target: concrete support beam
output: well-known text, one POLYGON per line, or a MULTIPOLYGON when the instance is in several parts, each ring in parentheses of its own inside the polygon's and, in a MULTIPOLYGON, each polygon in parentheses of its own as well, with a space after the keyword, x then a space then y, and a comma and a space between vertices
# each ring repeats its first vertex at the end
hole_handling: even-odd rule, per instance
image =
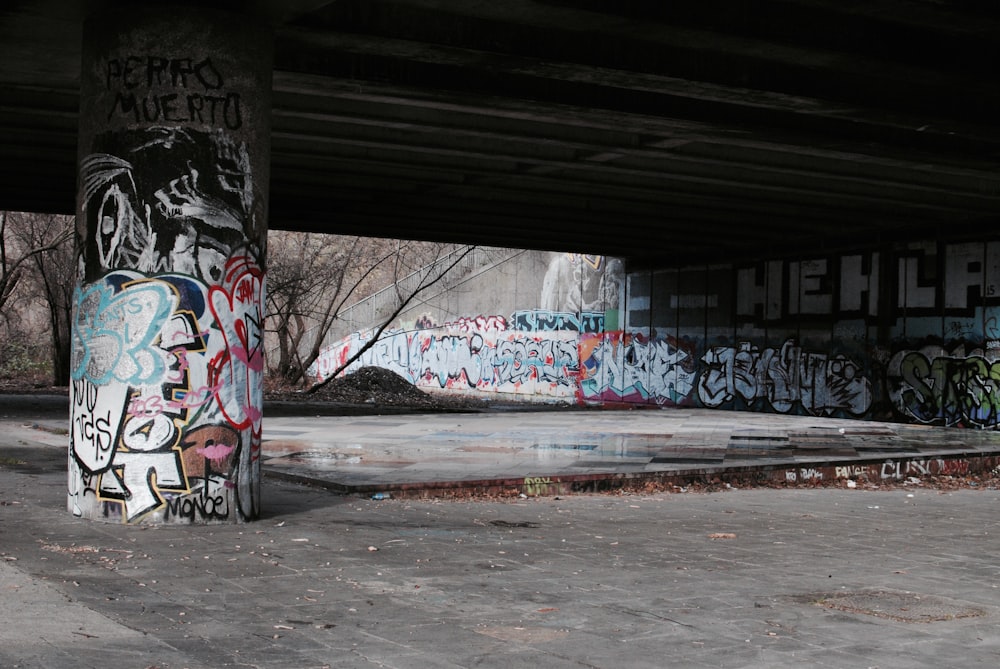
POLYGON ((265 249, 270 150, 270 102, 273 38, 265 27, 249 17, 190 6, 157 6, 123 7, 91 17, 84 27, 78 162, 77 225, 80 276, 75 301, 68 509, 78 517, 138 524, 239 522, 259 516, 265 249))

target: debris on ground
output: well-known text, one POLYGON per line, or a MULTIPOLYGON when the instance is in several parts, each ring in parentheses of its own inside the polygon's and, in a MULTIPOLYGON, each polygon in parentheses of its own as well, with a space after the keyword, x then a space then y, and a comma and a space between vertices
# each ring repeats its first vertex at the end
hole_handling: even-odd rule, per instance
POLYGON ((427 393, 393 371, 374 366, 367 366, 347 375, 334 379, 314 392, 307 393, 299 389, 273 389, 265 392, 265 399, 275 401, 300 401, 345 403, 343 404, 406 407, 417 409, 440 410, 486 407, 488 403, 478 398, 452 395, 446 396, 427 393))

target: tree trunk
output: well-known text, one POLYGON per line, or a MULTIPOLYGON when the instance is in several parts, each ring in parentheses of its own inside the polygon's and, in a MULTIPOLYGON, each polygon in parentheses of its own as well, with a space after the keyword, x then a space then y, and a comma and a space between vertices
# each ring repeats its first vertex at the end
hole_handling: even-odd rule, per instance
POLYGON ((50 322, 52 330, 52 382, 54 386, 68 386, 70 379, 72 342, 71 337, 71 325, 72 311, 67 304, 50 306, 50 322))

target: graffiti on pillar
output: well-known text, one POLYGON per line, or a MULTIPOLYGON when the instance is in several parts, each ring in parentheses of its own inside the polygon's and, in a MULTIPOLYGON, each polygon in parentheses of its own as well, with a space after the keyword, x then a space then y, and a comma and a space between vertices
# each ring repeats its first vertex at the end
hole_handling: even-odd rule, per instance
POLYGON ((227 265, 223 283, 209 289, 209 300, 212 313, 226 344, 209 364, 211 382, 222 389, 219 398, 219 405, 228 422, 238 429, 252 428, 255 433, 260 433, 260 397, 264 369, 263 350, 264 321, 263 306, 263 273, 258 265, 248 256, 232 258, 227 265))
POLYGON ((142 16, 113 12, 92 18, 85 30, 115 35, 110 41, 91 33, 83 42, 77 226, 79 285, 75 295, 71 373, 71 421, 69 507, 76 515, 135 523, 248 520, 258 516, 263 358, 264 271, 270 57, 250 35, 268 36, 267 28, 247 23, 234 30, 224 15, 142 16), (169 49, 162 49, 164 29, 176 37, 169 49))
POLYGON ((87 487, 105 506, 106 514, 131 522, 154 510, 168 519, 218 520, 229 516, 229 490, 234 488, 242 517, 252 517, 258 507, 248 486, 250 464, 260 439, 259 413, 247 409, 254 401, 246 399, 261 385, 253 375, 259 374, 259 311, 260 269, 245 258, 232 264, 231 281, 211 290, 208 296, 197 279, 175 275, 150 278, 123 271, 113 272, 77 295, 71 415, 75 466, 92 484, 87 487), (203 329, 202 322, 223 323, 218 312, 223 308, 244 311, 221 326, 203 329))
POLYGON ((81 161, 81 176, 89 234, 84 242, 88 258, 87 279, 94 280, 99 273, 119 268, 132 269, 148 274, 175 272, 192 275, 207 283, 221 279, 225 263, 235 250, 246 244, 244 225, 252 210, 253 190, 248 149, 220 131, 199 131, 181 128, 155 128, 102 135, 95 142, 95 151, 81 161))
POLYGON ((76 292, 71 397, 72 465, 81 482, 71 485, 70 502, 78 511, 83 498, 91 494, 103 507, 105 516, 133 522, 154 511, 165 519, 205 521, 253 517, 258 509, 248 470, 260 447, 260 415, 249 407, 261 406, 252 393, 259 392, 262 272, 249 257, 239 257, 230 262, 223 284, 206 289, 196 278, 179 275, 145 276, 137 272, 115 271, 76 292), (229 500, 235 496, 237 509, 231 509, 229 500))
POLYGON ((985 351, 978 349, 967 353, 960 347, 948 352, 943 347, 931 345, 917 350, 898 351, 890 360, 887 369, 887 382, 889 395, 893 404, 898 411, 920 423, 960 427, 974 427, 995 429, 1000 427, 1000 357, 995 349, 985 351))
POLYGON ((597 400, 635 402, 650 402, 662 405, 678 405, 688 403, 696 378, 696 356, 691 348, 671 337, 659 338, 647 338, 638 333, 610 332, 596 335, 582 335, 580 339, 580 397, 588 401, 597 400))
POLYGON ((873 396, 871 383, 857 363, 842 356, 831 356, 826 353, 804 351, 794 339, 788 339, 780 349, 768 348, 761 350, 750 342, 740 342, 739 347, 723 346, 711 347, 702 358, 704 367, 698 380, 698 398, 705 407, 718 408, 740 399, 749 406, 762 399, 774 412, 789 413, 799 408, 816 416, 844 413, 856 416, 864 415, 871 407, 873 396))
POLYGON ((99 387, 113 381, 138 385, 159 380, 163 374, 167 363, 165 352, 154 344, 167 317, 176 307, 177 295, 167 282, 145 280, 125 281, 116 289, 115 276, 77 291, 76 327, 74 365, 71 373, 74 379, 86 379, 99 387))
POLYGON ((246 238, 255 202, 247 148, 220 131, 156 127, 105 134, 94 141, 94 151, 80 163, 88 233, 83 242, 85 280, 76 294, 71 404, 73 469, 81 480, 71 485, 70 506, 76 513, 96 501, 103 515, 134 523, 153 516, 166 520, 201 522, 257 516, 259 506, 254 471, 259 466, 262 372, 263 272, 258 262, 259 252, 246 238))
POLYGON ((84 470, 91 474, 100 474, 110 469, 117 446, 118 429, 122 421, 126 400, 127 386, 100 387, 86 379, 72 379, 71 431, 73 454, 84 470))
POLYGON ((206 124, 235 131, 243 126, 243 113, 239 91, 228 90, 226 78, 210 57, 167 57, 163 55, 129 55, 107 59, 105 73, 105 88, 112 101, 107 112, 108 120, 119 118, 136 123, 156 124, 187 123, 206 124))
POLYGON ((236 477, 238 484, 236 492, 241 514, 245 517, 255 517, 259 509, 259 487, 252 485, 252 468, 259 467, 263 397, 264 353, 264 275, 258 264, 247 255, 229 260, 221 285, 211 287, 209 293, 210 306, 217 325, 221 330, 226 345, 210 360, 208 377, 211 386, 220 389, 216 395, 219 409, 229 425, 248 436, 248 455, 239 461, 240 470, 236 477))

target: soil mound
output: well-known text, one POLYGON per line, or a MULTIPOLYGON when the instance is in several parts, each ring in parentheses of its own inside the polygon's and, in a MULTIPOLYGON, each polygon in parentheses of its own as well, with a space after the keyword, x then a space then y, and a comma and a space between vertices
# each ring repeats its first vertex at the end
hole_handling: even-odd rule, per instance
POLYGON ((334 379, 313 395, 317 399, 358 403, 363 402, 388 403, 411 402, 431 399, 428 395, 397 374, 389 370, 374 366, 363 367, 348 375, 334 379))
POLYGON ((361 368, 350 374, 334 379, 314 393, 306 396, 311 400, 355 404, 371 404, 433 409, 447 409, 480 407, 484 404, 481 400, 468 398, 433 396, 421 390, 399 375, 387 369, 372 366, 361 368))

